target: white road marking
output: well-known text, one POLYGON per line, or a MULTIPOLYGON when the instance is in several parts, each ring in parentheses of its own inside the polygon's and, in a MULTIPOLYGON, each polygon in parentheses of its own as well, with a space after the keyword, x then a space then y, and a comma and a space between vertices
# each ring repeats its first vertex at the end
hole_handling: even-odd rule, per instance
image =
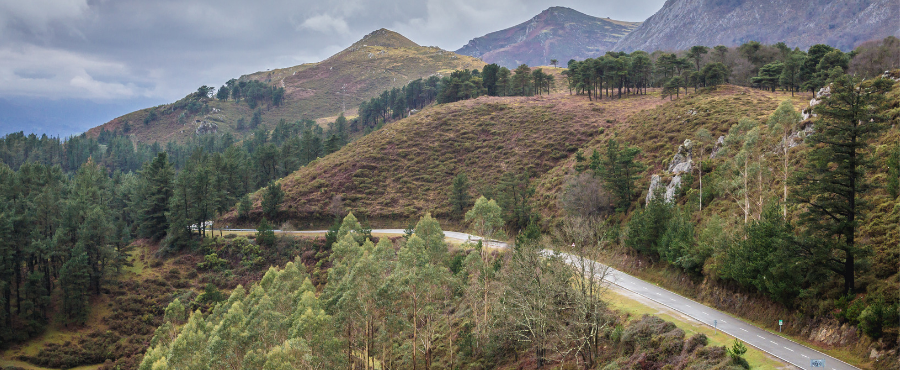
POLYGON ((747 332, 747 330, 742 328, 739 329, 742 330, 746 332, 747 332))
POLYGON ((773 341, 769 341, 773 344, 776 344, 777 346, 777 343, 773 341))
POLYGON ((782 347, 792 352, 793 352, 795 351, 791 349, 786 347, 782 347))
POLYGON ((759 338, 764 339, 766 339, 764 337, 757 335, 759 338))
POLYGON ((801 356, 803 356, 805 358, 810 358, 808 356, 801 354, 801 356))

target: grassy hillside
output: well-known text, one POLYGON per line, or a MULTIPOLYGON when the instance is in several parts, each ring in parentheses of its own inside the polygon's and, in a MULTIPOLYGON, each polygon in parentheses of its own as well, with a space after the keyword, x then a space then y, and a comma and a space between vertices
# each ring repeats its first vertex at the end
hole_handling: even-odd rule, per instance
MULTIPOLYGON (((628 143, 642 149, 641 161, 648 166, 647 174, 638 183, 638 188, 646 190, 639 197, 644 198, 650 182, 650 176, 665 169, 685 139, 695 139, 695 132, 701 128, 708 129, 713 138, 726 135, 730 127, 743 117, 765 121, 783 100, 790 99, 798 111, 806 106, 808 96, 801 97, 779 92, 771 92, 731 85, 726 85, 714 90, 704 91, 642 110, 619 121, 609 130, 595 136, 582 149, 587 156, 594 150, 603 152, 607 140, 614 137, 619 141, 628 143)), ((558 207, 557 196, 561 192, 566 174, 571 174, 576 159, 572 157, 539 179, 537 193, 539 197, 538 204, 545 217, 554 218, 563 216, 558 207)))
MULTIPOLYGON (((428 210, 445 218, 450 210, 447 195, 453 175, 465 171, 472 183, 472 195, 495 183, 507 171, 530 171, 537 187, 536 204, 543 216, 550 219, 561 216, 556 198, 566 177, 572 170, 575 151, 599 149, 614 134, 618 139, 638 145, 643 151, 642 161, 650 165, 650 173, 666 165, 680 143, 700 127, 706 127, 715 136, 722 135, 742 116, 766 118, 787 95, 733 86, 726 86, 714 91, 704 92, 674 101, 662 100, 655 94, 590 102, 583 96, 573 96, 563 93, 539 97, 483 97, 473 100, 429 107, 416 115, 389 125, 331 155, 321 159, 282 180, 287 196, 285 202, 286 217, 293 220, 330 218, 328 209, 334 196, 342 196, 345 209, 373 218, 404 219, 428 210), (690 109, 702 112, 691 116, 690 109)), ((639 187, 644 189, 649 182, 649 174, 639 187)), ((795 97, 796 106, 801 107, 803 98, 795 97)))
POLYGON ((340 196, 346 209, 369 218, 404 220, 427 210, 445 218, 449 211, 447 194, 452 178, 461 172, 467 172, 473 191, 495 184, 498 178, 507 171, 529 171, 537 176, 543 175, 564 161, 603 130, 607 130, 643 109, 651 108, 665 102, 656 97, 648 96, 590 102, 586 98, 557 94, 538 97, 486 97, 449 104, 432 106, 413 116, 387 125, 333 154, 314 162, 282 180, 282 186, 287 194, 284 203, 285 217, 294 220, 313 220, 331 218, 328 210, 334 196, 340 196))
MULTIPOLYGON (((352 116, 360 102, 370 99, 385 90, 402 86, 411 80, 461 69, 481 69, 484 63, 476 58, 460 55, 434 47, 421 47, 399 34, 385 29, 380 29, 368 35, 348 48, 323 61, 240 76, 239 81, 256 80, 277 88, 285 88, 284 102, 279 106, 261 105, 263 125, 271 128, 281 119, 292 121, 336 116, 343 111, 352 116)), ((101 130, 126 132, 143 142, 182 140, 195 134, 196 128, 205 123, 216 124, 219 133, 231 132, 239 137, 248 131, 236 130, 239 118, 249 123, 254 111, 244 102, 220 101, 213 98, 203 99, 192 111, 188 104, 192 99, 189 95, 178 102, 129 113, 88 131, 88 135, 97 136, 101 130), (152 115, 156 118, 147 120, 152 115)))

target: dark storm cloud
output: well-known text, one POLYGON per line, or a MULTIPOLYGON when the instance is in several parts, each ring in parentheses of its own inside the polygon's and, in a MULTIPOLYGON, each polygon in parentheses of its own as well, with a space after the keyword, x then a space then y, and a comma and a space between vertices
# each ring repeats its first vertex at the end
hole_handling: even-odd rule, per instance
POLYGON ((643 20, 660 8, 664 0, 602 1, 562 1, 554 3, 529 0, 451 0, 337 1, 279 0, 257 1, 216 0, 177 1, 169 0, 0 0, 0 97, 18 97, 56 99, 92 99, 98 101, 150 98, 171 101, 181 97, 203 84, 218 86, 230 78, 257 71, 319 61, 341 50, 371 31, 382 27, 398 31, 417 43, 455 50, 472 38, 523 22, 551 6, 566 6, 594 16, 633 21, 643 20))

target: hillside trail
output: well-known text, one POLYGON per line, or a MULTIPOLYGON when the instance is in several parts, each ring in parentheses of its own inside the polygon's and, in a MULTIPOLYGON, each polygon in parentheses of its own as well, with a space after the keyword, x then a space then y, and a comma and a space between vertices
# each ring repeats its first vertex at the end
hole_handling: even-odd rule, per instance
MULTIPOLYGON (((548 256, 552 255, 561 258, 568 264, 583 271, 598 271, 593 277, 601 279, 616 288, 627 291, 660 304, 735 338, 798 368, 819 367, 832 370, 858 370, 860 369, 831 356, 793 341, 776 333, 771 332, 726 313, 687 298, 648 282, 595 261, 567 253, 546 249, 541 252, 548 256)), ((452 231, 444 231, 445 238, 462 242, 483 240, 486 247, 500 249, 509 249, 510 245, 504 241, 488 240, 476 235, 452 231)), ((315 230, 295 231, 273 230, 275 233, 299 235, 324 235, 329 230, 315 230)), ((404 235, 405 229, 372 229, 371 233, 389 236, 394 235, 399 236, 404 235)), ((217 231, 255 232, 255 229, 213 229, 217 231)))

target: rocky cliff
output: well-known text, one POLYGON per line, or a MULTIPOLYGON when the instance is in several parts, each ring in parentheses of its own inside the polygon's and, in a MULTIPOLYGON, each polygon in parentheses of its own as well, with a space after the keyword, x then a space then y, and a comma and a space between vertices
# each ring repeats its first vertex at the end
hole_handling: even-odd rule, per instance
POLYGON ((714 46, 718 45, 735 46, 750 41, 772 44, 783 41, 790 47, 798 47, 804 50, 815 44, 827 44, 847 51, 867 40, 883 38, 891 35, 900 36, 900 7, 896 0, 668 0, 660 10, 614 46, 613 50, 630 52, 636 50, 683 50, 695 45, 714 46))

